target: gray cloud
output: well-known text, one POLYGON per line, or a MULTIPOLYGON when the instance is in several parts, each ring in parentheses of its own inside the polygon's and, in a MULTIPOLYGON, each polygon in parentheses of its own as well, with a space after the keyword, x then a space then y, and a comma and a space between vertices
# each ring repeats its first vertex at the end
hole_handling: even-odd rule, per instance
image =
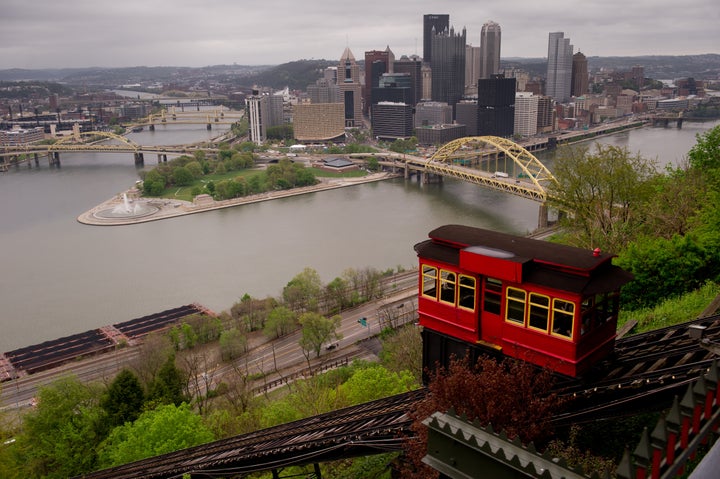
POLYGON ((588 0, 579 2, 514 0, 479 2, 472 0, 450 0, 443 2, 424 0, 366 0, 349 4, 335 0, 314 0, 308 3, 286 0, 271 0, 251 3, 235 0, 127 0, 120 2, 105 0, 5 0, 0 18, 0 68, 24 68, 157 65, 200 66, 219 64, 276 64, 303 58, 337 59, 348 45, 358 59, 368 50, 390 47, 396 55, 422 53, 422 15, 426 13, 447 13, 456 29, 467 28, 468 43, 479 46, 481 25, 491 19, 502 27, 502 56, 543 57, 547 55, 547 34, 552 31, 563 31, 576 48, 591 56, 718 53, 720 49, 720 12, 714 0, 633 0, 588 0))

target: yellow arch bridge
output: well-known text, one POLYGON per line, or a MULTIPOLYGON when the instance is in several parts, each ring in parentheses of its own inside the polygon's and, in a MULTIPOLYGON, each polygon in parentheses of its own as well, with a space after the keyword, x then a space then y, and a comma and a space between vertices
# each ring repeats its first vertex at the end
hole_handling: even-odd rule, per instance
MULTIPOLYGON (((396 167, 399 162, 403 164, 406 178, 415 173, 419 174, 423 182, 429 182, 434 177, 451 177, 532 200, 540 203, 539 227, 547 226, 547 203, 550 185, 558 182, 551 172, 532 154, 519 144, 504 138, 492 136, 478 136, 461 138, 450 142, 438 149, 430 158, 426 158, 403 154, 382 155, 392 159, 392 163, 384 162, 396 167)), ((369 154, 361 156, 374 156, 369 154)))

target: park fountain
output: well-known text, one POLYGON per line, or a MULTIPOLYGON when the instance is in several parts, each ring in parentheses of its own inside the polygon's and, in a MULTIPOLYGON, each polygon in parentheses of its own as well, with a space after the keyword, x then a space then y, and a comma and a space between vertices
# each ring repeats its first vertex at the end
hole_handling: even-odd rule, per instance
POLYGON ((131 200, 128 198, 127 193, 122 193, 122 203, 118 204, 111 208, 107 208, 94 212, 93 216, 98 219, 111 220, 126 220, 143 217, 153 214, 159 211, 159 207, 152 205, 145 201, 131 200))

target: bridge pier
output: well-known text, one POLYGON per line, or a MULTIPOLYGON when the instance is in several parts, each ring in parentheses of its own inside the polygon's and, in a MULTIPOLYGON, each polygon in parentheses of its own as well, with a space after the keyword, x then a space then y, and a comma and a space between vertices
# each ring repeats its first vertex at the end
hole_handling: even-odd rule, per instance
POLYGON ((438 183, 442 183, 443 179, 442 175, 432 174, 434 173, 421 172, 420 175, 420 182, 423 184, 438 183))
POLYGON ((167 154, 158 154, 157 156, 158 160, 158 164, 160 164, 162 162, 167 162, 167 154))
POLYGON ((36 153, 34 153, 34 160, 36 167, 39 167, 39 155, 36 153))
POLYGON ((49 163, 50 166, 60 166, 60 156, 59 152, 55 151, 56 152, 50 152, 48 153, 49 163))
POLYGON ((539 205, 538 218, 538 228, 547 228, 549 224, 548 211, 547 204, 543 203, 539 205))
POLYGON ((209 130, 213 129, 212 128, 212 124, 210 123, 209 123, 206 125, 206 129, 209 130))
POLYGON ((155 125, 151 123, 149 126, 149 130, 151 131, 155 131, 155 125))
POLYGON ((143 166, 144 164, 144 157, 143 153, 139 152, 135 152, 137 153, 134 153, 134 157, 135 165, 138 166, 143 166))

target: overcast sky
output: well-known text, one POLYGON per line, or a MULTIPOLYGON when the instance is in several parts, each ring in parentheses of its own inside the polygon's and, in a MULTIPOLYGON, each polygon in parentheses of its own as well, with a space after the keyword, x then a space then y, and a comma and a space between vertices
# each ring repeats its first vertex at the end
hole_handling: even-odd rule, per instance
POLYGON ((359 60, 365 51, 389 48, 399 57, 404 54, 422 54, 422 16, 429 13, 450 14, 450 24, 457 29, 467 28, 467 43, 479 47, 481 26, 492 19, 502 28, 501 57, 547 57, 548 32, 563 31, 576 49, 590 56, 682 55, 687 54, 720 53, 720 7, 717 0, 508 0, 303 0, 31 0, 1 0, 0 5, 0 68, 26 68, 158 66, 203 66, 234 63, 246 65, 277 64, 300 59, 338 59, 347 45, 359 60))

